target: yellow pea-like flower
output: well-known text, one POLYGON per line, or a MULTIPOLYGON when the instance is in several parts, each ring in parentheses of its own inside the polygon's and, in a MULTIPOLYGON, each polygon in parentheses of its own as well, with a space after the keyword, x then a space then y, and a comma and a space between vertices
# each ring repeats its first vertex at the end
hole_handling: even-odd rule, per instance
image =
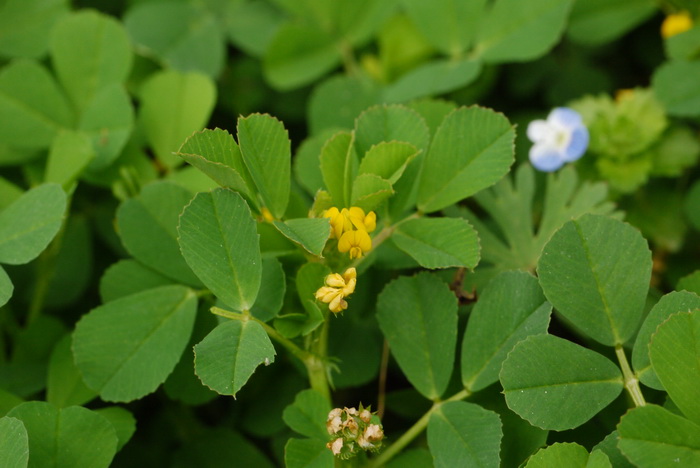
POLYGON ((668 15, 663 22, 661 26, 661 36, 666 39, 686 31, 693 27, 693 20, 688 12, 680 12, 680 13, 668 15))
POLYGON ((342 275, 335 273, 329 275, 324 279, 325 285, 317 290, 315 294, 316 299, 328 304, 330 311, 336 314, 341 312, 347 309, 348 305, 344 298, 349 296, 354 292, 356 283, 356 272, 355 268, 349 268, 342 275))
POLYGON ((357 207, 352 207, 347 210, 349 219, 354 227, 359 230, 363 230, 369 232, 373 232, 376 228, 376 214, 372 211, 365 215, 364 209, 357 207))
POLYGON ((340 238, 344 232, 352 229, 352 224, 346 213, 347 213, 347 209, 343 208, 341 212, 337 207, 332 207, 324 212, 323 216, 330 219, 331 229, 330 238, 340 238))
POLYGON ((361 258, 366 253, 370 251, 372 247, 372 241, 367 231, 361 230, 347 231, 341 236, 338 242, 338 250, 341 252, 349 252, 350 259, 361 258))

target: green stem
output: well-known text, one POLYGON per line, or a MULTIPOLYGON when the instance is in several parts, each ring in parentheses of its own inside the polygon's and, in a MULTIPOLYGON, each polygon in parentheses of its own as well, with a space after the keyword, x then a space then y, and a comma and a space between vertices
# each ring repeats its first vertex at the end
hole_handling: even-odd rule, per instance
POLYGON ((615 348, 617 358, 623 372, 624 384, 627 391, 630 395, 636 407, 647 405, 646 402, 639 386, 639 381, 636 375, 632 371, 628 362, 623 346, 619 343, 615 348))
POLYGON ((383 466, 399 453, 419 435, 425 430, 432 414, 440 408, 445 402, 460 401, 472 395, 468 390, 464 389, 446 400, 435 402, 431 408, 410 428, 398 439, 385 450, 375 459, 370 462, 369 467, 376 468, 383 466))

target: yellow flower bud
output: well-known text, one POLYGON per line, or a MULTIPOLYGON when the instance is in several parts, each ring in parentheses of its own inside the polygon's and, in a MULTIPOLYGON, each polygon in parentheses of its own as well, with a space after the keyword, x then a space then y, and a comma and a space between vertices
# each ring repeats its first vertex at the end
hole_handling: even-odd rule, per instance
POLYGON ((274 217, 268 208, 264 207, 263 207, 261 211, 262 216, 265 221, 269 223, 271 223, 274 221, 274 217))
POLYGON ((358 207, 351 207, 348 211, 348 215, 349 219, 352 224, 357 230, 361 230, 371 232, 376 229, 376 214, 372 211, 365 215, 365 211, 358 207))
POLYGON ((356 284, 356 272, 355 268, 349 268, 342 275, 335 273, 326 276, 325 281, 325 285, 318 289, 315 294, 316 299, 329 304, 329 308, 332 312, 337 314, 347 309, 348 305, 344 298, 349 296, 354 292, 356 284))
POLYGON ((366 253, 370 251, 372 247, 372 241, 367 231, 361 230, 349 231, 344 233, 340 238, 338 242, 338 250, 343 253, 349 251, 350 259, 361 258, 366 253))
POLYGON ((330 219, 331 229, 330 238, 340 238, 343 233, 344 232, 352 229, 352 224, 348 218, 346 209, 340 210, 336 207, 332 207, 324 212, 323 216, 330 219))
POLYGON ((693 27, 693 20, 689 13, 684 11, 676 14, 672 14, 666 17, 661 26, 661 36, 666 39, 686 31, 693 27))

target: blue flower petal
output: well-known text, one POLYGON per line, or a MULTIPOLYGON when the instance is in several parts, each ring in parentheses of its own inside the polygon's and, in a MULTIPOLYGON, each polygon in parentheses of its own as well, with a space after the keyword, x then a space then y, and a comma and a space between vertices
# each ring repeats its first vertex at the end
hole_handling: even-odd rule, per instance
POLYGON ((533 166, 538 170, 545 172, 551 172, 557 170, 564 164, 563 155, 557 149, 547 145, 540 145, 536 144, 529 150, 529 158, 533 166))
POLYGON ((563 107, 557 107, 551 111, 548 117, 549 121, 558 123, 560 125, 568 128, 572 128, 579 127, 583 125, 582 119, 579 113, 569 108, 563 107))
POLYGON ((585 152, 589 143, 589 135, 588 130, 583 126, 573 129, 569 144, 565 149, 562 156, 564 161, 571 162, 580 158, 585 152))

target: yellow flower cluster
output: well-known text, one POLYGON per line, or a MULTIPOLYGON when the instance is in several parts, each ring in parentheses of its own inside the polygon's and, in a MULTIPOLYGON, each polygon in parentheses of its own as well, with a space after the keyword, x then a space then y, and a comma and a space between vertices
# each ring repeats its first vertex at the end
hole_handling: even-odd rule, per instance
POLYGON ((686 31, 693 27, 693 20, 688 12, 680 12, 680 13, 668 15, 663 22, 661 26, 661 36, 666 39, 686 31))
POLYGON ((342 276, 336 272, 325 277, 325 286, 319 288, 315 294, 316 299, 329 304, 330 311, 336 314, 348 308, 348 304, 344 299, 354 292, 356 284, 356 272, 355 268, 348 268, 342 276))
POLYGON ((376 214, 372 211, 366 214, 362 208, 356 207, 344 208, 340 210, 336 207, 332 207, 324 212, 323 216, 330 219, 331 227, 331 233, 330 238, 334 238, 338 239, 338 250, 343 253, 349 252, 350 259, 360 258, 372 249, 372 243, 369 233, 376 229, 376 214))

